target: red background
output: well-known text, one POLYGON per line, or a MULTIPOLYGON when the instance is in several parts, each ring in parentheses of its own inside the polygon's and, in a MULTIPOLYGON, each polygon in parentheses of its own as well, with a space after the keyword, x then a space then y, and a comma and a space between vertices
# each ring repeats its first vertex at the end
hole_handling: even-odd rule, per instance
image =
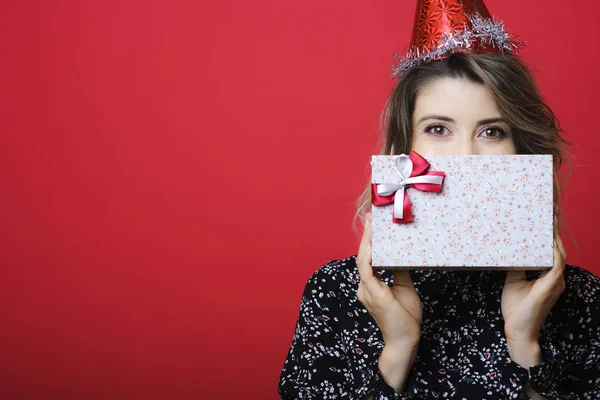
MULTIPOLYGON (((293 335, 302 290, 310 274, 330 259, 355 255, 358 241, 351 229, 353 202, 368 179, 368 157, 376 151, 377 117, 394 82, 388 77, 394 51, 402 54, 410 38, 415 2, 411 0, 281 2, 272 0, 180 1, 153 0, 57 1, 4 1, 0 15, 0 117, 2 122, 0 140, 0 399, 119 399, 276 398, 277 381, 293 335)), ((522 55, 531 62, 542 89, 572 141, 575 164, 565 203, 569 228, 578 242, 579 251, 567 243, 568 262, 600 273, 596 260, 599 134, 595 118, 600 107, 597 44, 598 2, 487 0, 488 8, 529 44, 522 55)))

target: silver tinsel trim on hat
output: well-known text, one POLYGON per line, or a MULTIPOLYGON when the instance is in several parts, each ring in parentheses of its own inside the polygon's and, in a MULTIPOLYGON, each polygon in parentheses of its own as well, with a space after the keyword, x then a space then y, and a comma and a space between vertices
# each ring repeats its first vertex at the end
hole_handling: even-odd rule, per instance
POLYGON ((512 40, 512 36, 505 31, 504 22, 482 17, 480 14, 476 13, 472 15, 466 15, 472 25, 470 29, 466 27, 462 30, 443 35, 441 42, 434 49, 430 51, 426 49, 420 50, 414 46, 409 50, 407 55, 403 57, 393 54, 397 60, 392 70, 392 78, 396 78, 406 71, 423 63, 441 59, 456 51, 471 51, 474 46, 485 48, 488 45, 501 51, 511 54, 516 54, 520 46, 524 46, 524 42, 516 42, 512 40))

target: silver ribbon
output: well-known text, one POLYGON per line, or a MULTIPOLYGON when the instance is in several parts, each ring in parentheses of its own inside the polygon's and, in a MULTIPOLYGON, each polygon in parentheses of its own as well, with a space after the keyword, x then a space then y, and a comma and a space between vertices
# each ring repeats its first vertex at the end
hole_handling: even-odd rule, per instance
POLYGON ((383 196, 389 196, 395 193, 393 213, 394 218, 403 219, 403 206, 405 193, 405 186, 411 184, 423 183, 430 184, 441 184, 443 180, 443 176, 420 176, 410 177, 413 170, 413 163, 409 156, 402 154, 395 159, 395 166, 400 176, 401 182, 397 184, 377 184, 377 194, 383 196))

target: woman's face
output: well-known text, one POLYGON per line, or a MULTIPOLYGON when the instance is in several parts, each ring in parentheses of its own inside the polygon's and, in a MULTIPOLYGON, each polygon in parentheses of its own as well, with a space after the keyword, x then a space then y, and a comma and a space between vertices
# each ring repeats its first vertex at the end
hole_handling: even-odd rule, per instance
POLYGON ((412 150, 422 155, 499 154, 516 154, 511 130, 508 124, 503 121, 491 91, 483 85, 464 79, 443 78, 431 81, 423 86, 417 95, 415 107, 412 118, 413 133, 412 138, 412 150))

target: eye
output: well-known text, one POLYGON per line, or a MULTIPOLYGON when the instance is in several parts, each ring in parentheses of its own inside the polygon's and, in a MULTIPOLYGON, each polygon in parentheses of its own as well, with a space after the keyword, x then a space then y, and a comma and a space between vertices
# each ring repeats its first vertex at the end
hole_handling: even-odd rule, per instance
POLYGON ((488 139, 499 139, 503 138, 507 136, 505 132, 502 128, 496 127, 488 127, 483 130, 481 134, 484 137, 488 139))
POLYGON ((445 134, 447 130, 443 125, 435 124, 437 125, 432 125, 428 126, 425 130, 425 132, 434 136, 446 136, 445 134))

